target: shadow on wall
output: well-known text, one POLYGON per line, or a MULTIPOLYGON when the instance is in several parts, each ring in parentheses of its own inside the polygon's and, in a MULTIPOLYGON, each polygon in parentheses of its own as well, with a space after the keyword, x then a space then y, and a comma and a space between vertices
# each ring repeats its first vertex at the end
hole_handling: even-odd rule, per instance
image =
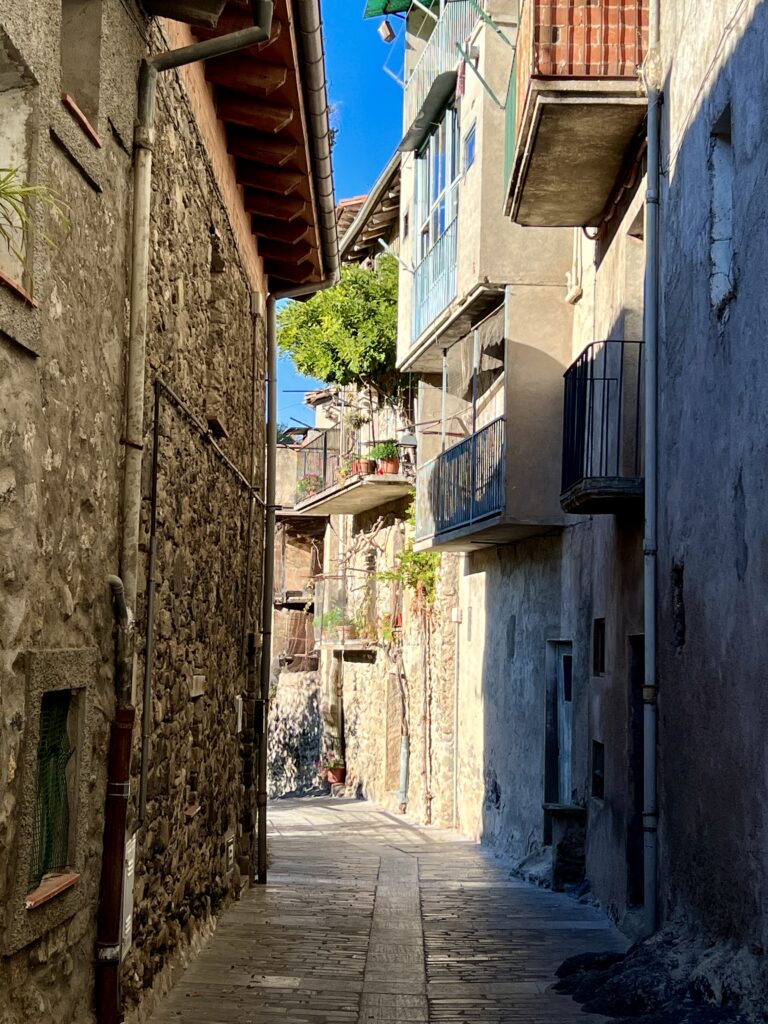
MULTIPOLYGON (((768 786, 768 703, 765 698, 766 507, 767 503, 768 374, 761 328, 768 320, 768 293, 763 270, 768 259, 768 145, 766 141, 768 6, 754 3, 724 28, 721 52, 730 54, 719 70, 715 62, 699 93, 691 87, 691 110, 685 102, 663 106, 662 263, 662 319, 659 376, 660 383, 659 666, 661 713, 659 744, 661 914, 710 939, 729 939, 761 951, 768 947, 768 786)), ((683 17, 672 9, 665 14, 663 30, 683 17)))
MULTIPOLYGON (((465 687, 480 662, 481 734, 472 738, 474 749, 482 751, 482 776, 473 779, 475 805, 480 804, 479 838, 524 865, 525 873, 550 882, 552 859, 548 846, 559 847, 554 883, 559 887, 582 880, 585 872, 599 880, 599 897, 614 918, 623 918, 634 897, 629 893, 629 862, 642 840, 637 831, 638 799, 636 782, 642 741, 637 737, 636 688, 630 685, 632 649, 630 638, 642 633, 642 503, 634 496, 632 505, 614 514, 573 516, 568 525, 516 543, 496 545, 468 556, 465 565, 462 651, 473 651, 462 676, 465 687), (602 664, 594 664, 594 620, 601 621, 602 664), (609 780, 602 794, 595 789, 594 772, 609 780), (593 758, 592 739, 596 740, 605 762, 593 758), (591 846, 586 836, 588 821, 598 838, 591 846)), ((591 422, 589 414, 579 421, 581 459, 597 475, 613 475, 616 458, 603 459, 598 446, 614 454, 628 445, 627 419, 632 421, 632 447, 641 440, 631 414, 591 422)), ((558 451, 558 464, 541 471, 556 489, 561 479, 564 383, 557 406, 542 429, 551 429, 554 416, 559 421, 558 444, 540 450, 558 451)), ((608 378, 617 387, 604 350, 589 349, 596 382, 608 378)), ((606 391, 582 394, 585 410, 623 409, 622 403, 610 405, 606 391)), ((620 343, 630 318, 620 309, 606 338, 620 343)), ((530 449, 535 449, 537 421, 531 417, 530 449)), ((461 804, 469 808, 473 793, 468 786, 461 804)), ((535 465, 519 475, 522 487, 528 472, 538 472, 535 465)), ((559 502, 559 490, 542 501, 559 502)), ((513 388, 508 402, 514 404, 517 397, 513 388)), ((519 404, 532 401, 529 393, 519 404)))

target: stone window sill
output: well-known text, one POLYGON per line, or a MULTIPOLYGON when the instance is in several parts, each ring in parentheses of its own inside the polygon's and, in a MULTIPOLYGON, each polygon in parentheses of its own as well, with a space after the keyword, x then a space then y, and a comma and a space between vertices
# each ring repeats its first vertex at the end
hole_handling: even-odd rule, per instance
POLYGON ((25 910, 33 910, 54 898, 77 884, 80 879, 80 874, 72 871, 67 871, 45 876, 37 888, 27 894, 25 902, 25 910))
POLYGON ((0 284, 14 293, 29 305, 34 308, 38 307, 37 303, 29 293, 23 286, 0 270, 0 284))
POLYGON ((103 143, 100 137, 84 113, 79 107, 73 97, 66 93, 61 93, 61 100, 63 105, 82 129, 84 133, 96 148, 102 148, 103 143))

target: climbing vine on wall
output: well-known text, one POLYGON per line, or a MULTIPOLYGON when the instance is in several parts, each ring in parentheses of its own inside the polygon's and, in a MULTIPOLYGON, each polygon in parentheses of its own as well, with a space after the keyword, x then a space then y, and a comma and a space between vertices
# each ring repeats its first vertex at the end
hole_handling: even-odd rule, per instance
POLYGON ((378 573, 376 578, 398 582, 414 593, 415 605, 428 608, 434 603, 439 575, 440 555, 436 552, 428 551, 418 552, 414 550, 415 504, 412 502, 408 510, 407 521, 409 525, 409 536, 404 548, 396 557, 396 564, 393 568, 378 573))

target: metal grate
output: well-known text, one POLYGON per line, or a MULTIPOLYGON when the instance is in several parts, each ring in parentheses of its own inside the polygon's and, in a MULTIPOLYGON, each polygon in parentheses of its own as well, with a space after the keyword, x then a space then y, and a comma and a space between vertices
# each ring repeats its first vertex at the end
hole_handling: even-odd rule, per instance
POLYGON ((66 768, 74 749, 68 733, 68 721, 72 694, 66 690, 46 693, 42 699, 37 757, 37 786, 34 812, 32 854, 28 882, 30 890, 38 887, 44 875, 64 869, 69 861, 69 801, 66 768))

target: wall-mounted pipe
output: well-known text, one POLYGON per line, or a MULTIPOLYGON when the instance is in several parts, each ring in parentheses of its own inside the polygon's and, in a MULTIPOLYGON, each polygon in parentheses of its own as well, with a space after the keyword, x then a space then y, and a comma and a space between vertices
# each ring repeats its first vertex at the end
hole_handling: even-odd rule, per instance
POLYGON ((150 499, 150 512, 149 561, 147 583, 146 616, 146 638, 144 662, 144 676, 142 714, 142 733, 138 812, 136 826, 137 831, 143 824, 146 815, 148 770, 149 764, 149 749, 152 721, 152 684, 155 630, 155 610, 157 555, 157 498, 159 459, 161 381, 155 378, 154 387, 152 453, 150 499))
MULTIPOLYGON (((126 390, 122 503, 122 527, 120 545, 120 599, 131 616, 135 610, 138 582, 142 458, 144 439, 144 401, 152 181, 152 170, 157 74, 264 42, 271 34, 273 0, 254 0, 254 11, 259 17, 254 27, 144 58, 140 68, 136 126, 134 138, 134 192, 131 257, 130 312, 126 390)), ((96 1013, 99 1024, 117 1024, 123 1015, 119 979, 120 951, 120 922, 130 761, 135 710, 131 705, 131 682, 122 671, 118 653, 118 710, 113 724, 109 759, 109 776, 98 915, 99 925, 96 953, 96 1013), (118 932, 112 928, 117 913, 118 932)))
POLYGON ((658 509, 657 416, 659 305, 659 227, 661 112, 662 97, 658 75, 660 32, 660 0, 651 0, 649 38, 650 78, 648 84, 647 155, 647 185, 645 218, 646 262, 644 290, 645 416, 645 525, 644 548, 644 684, 643 688, 644 732, 643 828, 644 842, 644 930, 651 935, 658 927, 658 866, 657 745, 658 723, 657 696, 657 565, 658 509))
POLYGON ((117 628, 115 660, 117 709, 110 728, 110 733, 99 902, 97 916, 95 1001, 98 1021, 116 1022, 119 1018, 120 996, 119 991, 119 968, 122 925, 122 887, 126 824, 128 808, 131 753, 135 709, 131 703, 134 627, 133 612, 126 602, 123 582, 118 576, 108 576, 117 628))

